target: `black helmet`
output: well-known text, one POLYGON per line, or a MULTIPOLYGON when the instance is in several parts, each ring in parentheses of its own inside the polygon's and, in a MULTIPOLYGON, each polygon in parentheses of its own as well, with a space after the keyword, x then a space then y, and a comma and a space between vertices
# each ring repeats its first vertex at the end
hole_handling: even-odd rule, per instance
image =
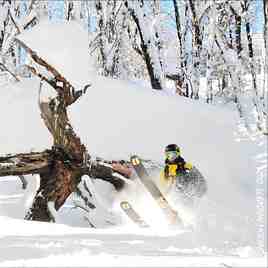
POLYGON ((180 149, 178 145, 174 144, 170 144, 165 147, 165 152, 175 151, 179 153, 180 153, 180 149))

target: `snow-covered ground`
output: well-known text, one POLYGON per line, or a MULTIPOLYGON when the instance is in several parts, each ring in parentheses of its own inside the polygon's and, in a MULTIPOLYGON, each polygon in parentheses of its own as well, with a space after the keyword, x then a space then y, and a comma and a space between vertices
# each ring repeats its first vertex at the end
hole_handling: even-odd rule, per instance
POLYGON ((251 247, 238 248, 228 252, 229 253, 204 246, 200 247, 194 242, 194 237, 190 234, 161 234, 161 232, 145 231, 133 229, 115 228, 103 230, 95 230, 83 228, 74 228, 52 224, 32 222, 24 222, 20 220, 13 220, 12 219, 0 217, 1 228, 1 234, 0 247, 1 251, 0 260, 0 267, 37 267, 41 266, 52 267, 95 267, 99 266, 104 267, 175 267, 229 267, 265 267, 265 260, 257 255, 251 247))
MULTIPOLYGON (((63 266, 139 266, 219 266, 265 266, 266 261, 257 247, 256 237, 259 221, 256 225, 256 186, 264 189, 264 185, 258 185, 256 180, 265 175, 266 161, 266 140, 260 136, 249 138, 239 133, 231 112, 201 104, 194 103, 190 100, 168 96, 168 94, 155 92, 125 82, 92 76, 91 80, 92 86, 87 93, 69 112, 76 130, 92 154, 111 159, 128 158, 131 153, 136 153, 145 158, 149 158, 159 162, 163 161, 163 148, 167 143, 174 142, 180 144, 184 156, 201 170, 208 182, 208 193, 199 205, 197 228, 195 232, 172 230, 156 225, 150 230, 139 230, 124 218, 121 225, 109 228, 91 229, 87 225, 81 214, 71 210, 71 198, 61 210, 59 214, 61 223, 73 226, 28 222, 22 220, 30 198, 37 186, 37 177, 28 176, 29 187, 22 191, 20 181, 15 177, 1 178, 0 186, 1 243, 0 265, 5 266, 63 266)), ((51 144, 50 137, 40 118, 37 102, 38 81, 33 79, 3 88, 1 92, 1 120, 5 127, 0 131, 1 153, 47 149, 51 144)), ((106 200, 113 200, 114 191, 111 186, 106 185, 106 192, 101 192, 106 200)), ((148 204, 144 204, 142 209, 148 214, 151 208, 148 204)), ((120 214, 115 205, 110 207, 115 213, 120 214)), ((123 191, 120 196, 125 196, 123 191)))
MULTIPOLYGON (((136 266, 193 267, 267 267, 266 255, 262 254, 261 248, 266 234, 266 210, 262 204, 266 204, 267 166, 267 143, 266 138, 258 134, 248 137, 239 126, 235 112, 223 107, 219 108, 204 104, 185 98, 172 96, 168 91, 157 92, 138 84, 100 77, 86 71, 88 62, 83 51, 87 49, 80 43, 79 62, 68 62, 69 56, 77 54, 77 48, 74 43, 65 41, 69 27, 55 27, 53 33, 43 34, 49 27, 45 22, 43 29, 22 35, 21 39, 48 61, 52 63, 71 81, 79 86, 89 81, 92 85, 85 95, 69 109, 69 114, 74 128, 93 156, 99 156, 108 159, 128 159, 131 154, 136 154, 163 164, 163 148, 170 143, 176 143, 182 148, 182 155, 202 172, 208 183, 208 192, 197 207, 192 222, 195 226, 194 231, 172 229, 162 224, 161 217, 153 203, 143 195, 139 196, 135 194, 136 185, 129 186, 118 195, 109 183, 95 181, 96 190, 106 203, 106 210, 99 206, 88 215, 97 221, 98 229, 92 229, 84 219, 84 214, 72 208, 74 197, 72 195, 59 212, 58 219, 62 225, 23 221, 25 212, 38 185, 38 176, 27 176, 29 184, 26 190, 22 190, 20 181, 14 177, 0 178, 0 266, 65 266, 112 266, 117 267, 136 266), (128 197, 140 212, 152 225, 152 229, 142 230, 137 228, 125 218, 118 208, 118 201, 128 197), (115 226, 101 223, 104 216, 110 217, 109 221, 114 222, 115 226), (57 46, 45 45, 52 37, 57 46), (63 32, 57 36, 57 29, 63 32), (61 37, 66 36, 62 45, 61 37)), ((52 140, 41 119, 38 104, 39 81, 35 78, 14 84, 2 85, 0 92, 0 154, 43 150, 51 146, 52 140)), ((77 29, 77 25, 73 25, 71 39, 86 42, 77 29)), ((47 96, 51 89, 44 85, 41 97, 47 96)))

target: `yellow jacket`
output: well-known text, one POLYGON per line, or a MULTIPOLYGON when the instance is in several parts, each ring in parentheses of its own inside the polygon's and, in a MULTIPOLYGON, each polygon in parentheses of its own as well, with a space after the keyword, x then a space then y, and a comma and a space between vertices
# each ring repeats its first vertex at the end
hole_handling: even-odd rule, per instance
MULTIPOLYGON (((178 164, 166 164, 165 169, 161 171, 160 176, 160 181, 162 185, 173 183, 176 177, 179 173, 179 169, 180 169, 178 164)), ((187 170, 191 170, 193 166, 191 163, 189 163, 185 162, 183 167, 187 170)))

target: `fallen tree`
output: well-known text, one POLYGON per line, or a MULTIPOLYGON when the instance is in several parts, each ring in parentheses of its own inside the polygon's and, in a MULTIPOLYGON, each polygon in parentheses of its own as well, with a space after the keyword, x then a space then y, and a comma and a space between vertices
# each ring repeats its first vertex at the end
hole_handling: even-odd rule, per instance
POLYGON ((21 40, 17 39, 17 42, 25 49, 32 60, 33 64, 27 66, 32 73, 40 78, 39 97, 39 105, 42 119, 53 138, 53 144, 52 148, 39 152, 20 153, 13 155, 8 155, 0 157, 0 177, 7 176, 20 176, 21 180, 23 175, 32 174, 40 174, 40 186, 36 194, 32 205, 25 218, 29 220, 48 221, 55 221, 53 214, 53 210, 59 210, 71 193, 79 190, 77 187, 80 182, 83 175, 88 175, 91 177, 96 177, 111 182, 118 190, 122 188, 126 179, 130 178, 130 171, 127 165, 122 163, 108 163, 108 161, 93 161, 85 146, 75 132, 68 117, 67 108, 72 105, 85 93, 90 85, 86 84, 82 89, 77 90, 67 78, 54 67, 21 40), (46 83, 55 90, 55 96, 48 99, 41 99, 40 97, 44 83, 46 83))

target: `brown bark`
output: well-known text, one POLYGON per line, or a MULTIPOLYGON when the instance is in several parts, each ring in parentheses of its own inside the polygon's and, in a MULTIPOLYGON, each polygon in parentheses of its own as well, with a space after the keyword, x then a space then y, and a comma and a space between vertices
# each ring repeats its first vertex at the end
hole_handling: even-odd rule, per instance
POLYGON ((18 177, 20 178, 22 185, 22 189, 26 189, 27 187, 28 182, 27 181, 23 175, 19 175, 18 177))
POLYGON ((81 180, 82 175, 86 174, 92 177, 97 177, 111 182, 118 190, 122 188, 125 182, 119 176, 128 177, 129 174, 126 169, 121 169, 116 165, 105 166, 98 163, 92 164, 89 154, 79 138, 74 131, 68 118, 67 107, 73 104, 86 90, 89 85, 86 85, 83 90, 76 91, 69 81, 62 74, 24 43, 18 40, 21 46, 25 48, 35 63, 35 67, 28 66, 32 73, 41 78, 40 87, 40 92, 42 89, 42 84, 47 83, 56 90, 57 96, 49 100, 39 100, 39 105, 41 112, 41 116, 45 124, 53 138, 53 145, 51 149, 43 152, 9 155, 4 157, 0 157, 0 177, 4 176, 13 175, 40 174, 40 186, 36 194, 32 205, 25 218, 30 220, 51 221, 55 220, 48 206, 48 202, 54 204, 55 210, 59 210, 71 193, 77 190, 77 186, 81 180), (43 71, 45 67, 46 72, 43 71))
MULTIPOLYGON (((34 220, 53 221, 53 218, 47 206, 48 202, 54 202, 55 209, 57 210, 62 206, 69 195, 73 192, 80 181, 82 175, 88 172, 85 167, 88 155, 85 147, 74 131, 69 121, 67 111, 67 107, 75 102, 81 96, 83 92, 74 90, 74 88, 68 80, 52 66, 43 59, 24 43, 19 41, 26 50, 37 65, 45 68, 53 77, 53 79, 46 78, 46 75, 32 67, 29 67, 32 72, 40 77, 57 91, 57 96, 47 102, 41 100, 39 104, 43 121, 53 137, 53 145, 52 149, 49 153, 46 165, 46 169, 33 170, 40 174, 40 187, 37 192, 32 206, 26 218, 34 220)), ((42 80, 39 88, 42 90, 42 80)), ((28 164, 28 168, 32 166, 28 164)))
POLYGON ((186 92, 184 92, 185 75, 186 74, 180 75, 182 74, 166 74, 166 77, 169 79, 174 81, 176 90, 176 94, 178 94, 178 95, 187 97, 186 92))
POLYGON ((0 157, 0 177, 5 176, 15 176, 31 174, 38 174, 47 170, 51 162, 50 151, 46 150, 48 151, 34 153, 22 154, 10 155, 2 157, 0 157))
POLYGON ((54 202, 55 209, 58 210, 64 203, 71 193, 75 191, 76 187, 80 181, 83 171, 80 167, 72 163, 66 156, 65 152, 62 150, 57 148, 53 148, 51 155, 53 156, 53 160, 49 168, 44 172, 40 172, 40 186, 37 192, 32 206, 27 214, 26 219, 46 221, 54 221, 53 217, 50 212, 47 206, 49 201, 54 202))

